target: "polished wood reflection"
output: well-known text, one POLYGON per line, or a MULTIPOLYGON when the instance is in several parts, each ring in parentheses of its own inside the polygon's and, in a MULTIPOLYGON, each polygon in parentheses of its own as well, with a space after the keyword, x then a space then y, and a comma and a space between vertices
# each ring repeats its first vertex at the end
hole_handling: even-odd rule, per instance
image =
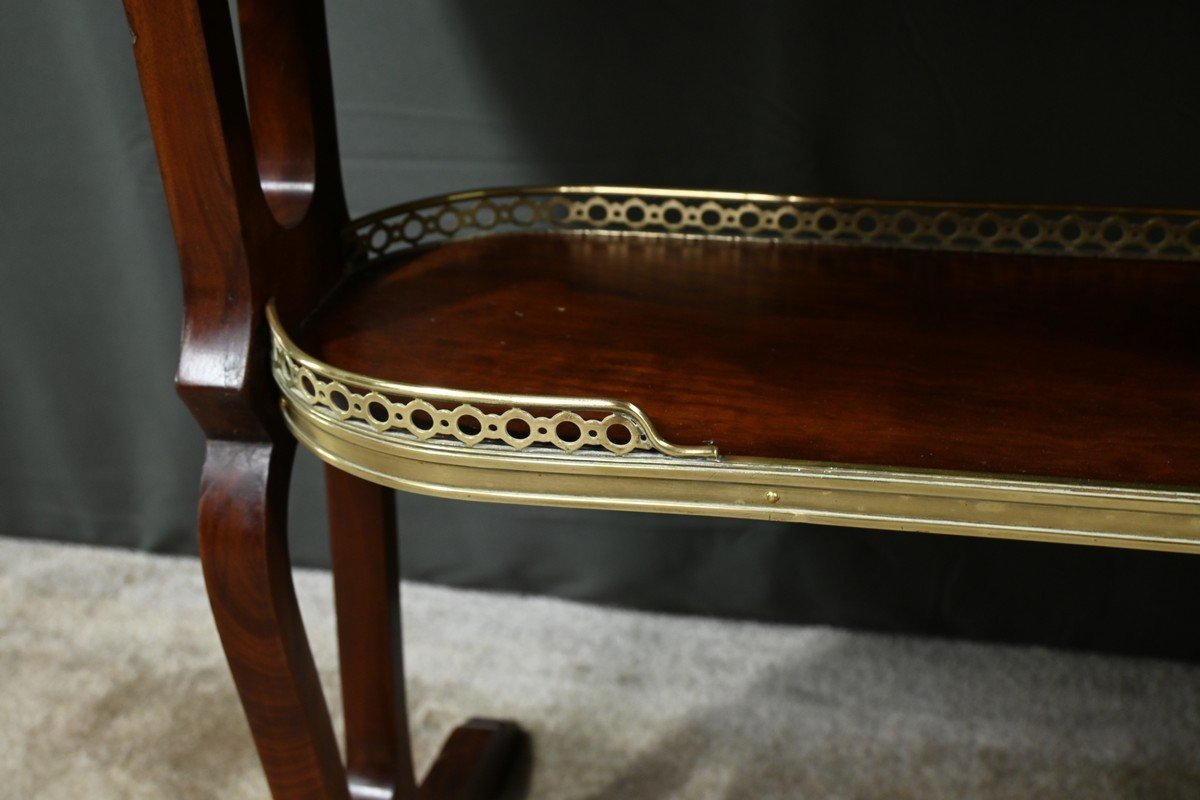
POLYGON ((299 338, 301 346, 331 364, 378 378, 468 390, 619 398, 639 404, 666 438, 681 445, 715 441, 721 454, 1194 487, 1200 482, 1200 268, 1190 263, 915 251, 874 248, 555 234, 510 234, 443 245, 352 277, 309 323, 299 338))

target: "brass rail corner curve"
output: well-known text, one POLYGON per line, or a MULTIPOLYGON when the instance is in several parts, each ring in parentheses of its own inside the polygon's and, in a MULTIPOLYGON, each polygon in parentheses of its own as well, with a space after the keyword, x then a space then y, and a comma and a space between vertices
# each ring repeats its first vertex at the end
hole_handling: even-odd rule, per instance
POLYGON ((590 452, 614 458, 645 450, 680 459, 716 458, 718 454, 714 445, 679 446, 660 438, 647 416, 633 404, 619 400, 488 393, 411 385, 381 380, 345 371, 307 355, 291 340, 281 324, 272 299, 266 311, 272 335, 272 373, 283 394, 297 406, 349 426, 372 430, 401 446, 421 442, 453 448, 496 447, 531 453, 548 448, 569 454, 590 452))

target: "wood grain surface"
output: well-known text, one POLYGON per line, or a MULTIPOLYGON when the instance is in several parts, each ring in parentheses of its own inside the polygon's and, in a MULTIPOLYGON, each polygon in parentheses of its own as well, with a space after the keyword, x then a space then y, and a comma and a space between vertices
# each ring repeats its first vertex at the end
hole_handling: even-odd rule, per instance
MULTIPOLYGON (((198 522, 201 558, 216 623, 274 800, 416 797, 403 700, 403 680, 391 492, 330 472, 330 507, 336 514, 333 531, 347 725, 348 772, 341 759, 292 588, 286 529, 286 500, 294 442, 284 427, 270 370, 265 304, 273 296, 284 320, 299 321, 336 282, 341 272, 339 230, 347 219, 339 168, 323 4, 318 0, 242 0, 237 4, 244 55, 245 96, 228 5, 224 0, 125 0, 131 36, 176 238, 184 287, 184 330, 176 387, 208 438, 198 522)), ((469 722, 452 732, 421 799, 483 798, 497 795, 521 737, 514 724, 469 722)))
POLYGON ((678 445, 715 441, 721 454, 1193 487, 1200 482, 1200 266, 1189 263, 951 253, 793 244, 745 244, 639 236, 589 237, 567 234, 511 234, 444 245, 352 277, 313 317, 300 336, 301 347, 336 366, 384 379, 467 390, 617 398, 639 404, 664 436, 678 445))

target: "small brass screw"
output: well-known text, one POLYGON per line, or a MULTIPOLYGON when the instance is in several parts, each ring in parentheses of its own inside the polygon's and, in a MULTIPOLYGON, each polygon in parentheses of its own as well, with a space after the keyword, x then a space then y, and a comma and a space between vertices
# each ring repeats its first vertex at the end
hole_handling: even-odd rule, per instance
POLYGON ((773 504, 779 502, 779 495, 776 491, 772 490, 768 490, 765 494, 765 498, 767 502, 773 504))

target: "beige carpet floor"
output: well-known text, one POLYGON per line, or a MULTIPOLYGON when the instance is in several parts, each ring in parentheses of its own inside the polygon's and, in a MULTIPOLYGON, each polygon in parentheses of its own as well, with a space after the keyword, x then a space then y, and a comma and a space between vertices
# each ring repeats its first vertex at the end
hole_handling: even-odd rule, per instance
MULTIPOLYGON (((525 797, 552 800, 639 800, 643 798, 956 798, 1175 798, 1200 799, 1200 668, 1174 663, 798 627, 769 626, 608 610, 549 599, 477 593, 405 584, 404 593, 410 696, 418 762, 426 763, 453 724, 473 714, 517 718, 533 736, 525 797)), ((184 798, 267 798, 267 794, 208 613, 198 565, 194 560, 0 539, 0 797, 13 800, 184 798)), ((296 578, 316 657, 336 711, 336 663, 329 574, 301 570, 296 578)))

